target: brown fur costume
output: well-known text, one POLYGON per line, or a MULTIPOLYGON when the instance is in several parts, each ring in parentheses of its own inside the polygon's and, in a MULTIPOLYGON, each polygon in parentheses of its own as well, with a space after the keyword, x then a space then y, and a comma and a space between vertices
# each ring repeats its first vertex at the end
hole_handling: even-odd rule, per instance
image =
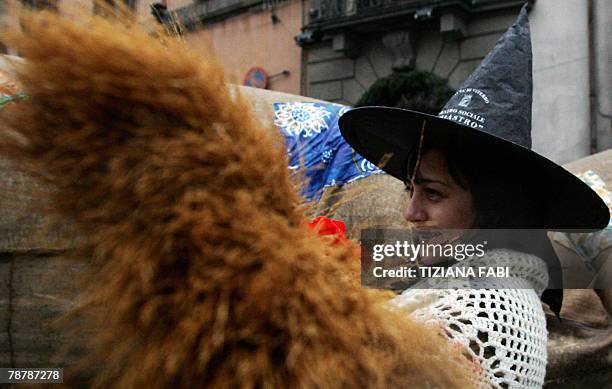
POLYGON ((458 352, 434 330, 410 321, 405 313, 391 311, 379 295, 345 279, 341 273, 358 270, 351 248, 330 248, 302 225, 298 196, 290 182, 281 140, 257 121, 244 100, 230 97, 222 70, 210 54, 204 59, 188 51, 180 41, 157 41, 135 25, 88 17, 74 21, 49 13, 30 15, 23 19, 24 31, 11 34, 10 41, 27 60, 17 74, 29 99, 16 109, 1 112, 14 133, 4 137, 3 153, 12 155, 53 186, 52 204, 59 217, 73 219, 95 259, 96 276, 87 289, 85 311, 98 332, 92 343, 90 364, 100 366, 93 383, 101 387, 465 387, 466 369, 458 352))

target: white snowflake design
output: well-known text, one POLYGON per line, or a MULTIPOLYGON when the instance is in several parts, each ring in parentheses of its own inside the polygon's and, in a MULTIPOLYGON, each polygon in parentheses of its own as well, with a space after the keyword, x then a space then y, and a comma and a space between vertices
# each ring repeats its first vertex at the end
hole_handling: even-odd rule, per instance
POLYGON ((327 149, 322 152, 322 162, 326 164, 330 162, 332 158, 333 149, 327 149))
POLYGON ((360 165, 362 171, 365 172, 374 172, 378 170, 379 170, 377 166, 372 163, 364 158, 361 162, 360 165))
POLYGON ((330 116, 330 112, 323 108, 310 103, 304 103, 294 102, 296 103, 279 104, 275 112, 274 124, 278 126, 286 132, 290 136, 298 136, 301 134, 305 137, 310 137, 316 134, 320 134, 327 126, 326 118, 330 116))

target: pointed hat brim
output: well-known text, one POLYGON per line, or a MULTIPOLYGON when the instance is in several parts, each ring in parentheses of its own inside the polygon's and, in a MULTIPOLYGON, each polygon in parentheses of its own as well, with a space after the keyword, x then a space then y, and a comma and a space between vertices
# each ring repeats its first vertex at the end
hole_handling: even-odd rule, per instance
POLYGON ((409 160, 417 152, 422 128, 427 147, 447 148, 452 147, 467 153, 475 153, 483 158, 483 163, 508 165, 525 172, 524 177, 531 188, 536 188, 534 198, 542 199, 540 215, 536 215, 538 228, 557 231, 568 231, 583 232, 600 230, 608 225, 610 218, 608 207, 596 193, 576 176, 552 161, 525 147, 479 130, 459 124, 443 118, 405 109, 385 107, 361 107, 349 111, 340 117, 339 126, 342 136, 357 152, 392 176, 404 182, 407 181, 409 160))

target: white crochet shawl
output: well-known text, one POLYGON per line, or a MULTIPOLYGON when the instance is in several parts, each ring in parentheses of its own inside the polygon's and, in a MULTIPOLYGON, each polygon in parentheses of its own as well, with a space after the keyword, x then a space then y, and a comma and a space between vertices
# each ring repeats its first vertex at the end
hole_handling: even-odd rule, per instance
MULTIPOLYGON (((473 279, 471 284, 464 280, 464 285, 473 288, 441 289, 407 289, 393 300, 393 304, 410 312, 411 316, 439 328, 454 342, 462 345, 464 353, 474 364, 474 388, 541 388, 544 382, 547 359, 547 332, 545 315, 540 301, 540 297, 548 282, 547 266, 542 259, 532 255, 505 249, 490 250, 481 258, 471 258, 452 266, 509 266, 511 277, 504 289, 486 289, 486 283, 475 286, 473 279)), ((428 280, 428 285, 436 280, 428 280)))

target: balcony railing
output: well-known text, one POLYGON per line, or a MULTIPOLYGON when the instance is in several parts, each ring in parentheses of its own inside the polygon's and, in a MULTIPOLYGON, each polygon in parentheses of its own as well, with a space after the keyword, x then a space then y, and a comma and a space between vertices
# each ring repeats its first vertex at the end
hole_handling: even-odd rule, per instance
POLYGON ((453 7, 469 13, 491 10, 513 6, 519 6, 524 0, 310 0, 309 23, 308 28, 323 28, 373 19, 380 17, 396 17, 409 14, 426 19, 431 17, 436 10, 453 7))
POLYGON ((195 28, 198 24, 210 21, 216 19, 221 19, 228 16, 242 11, 254 6, 260 5, 263 0, 208 0, 204 1, 194 1, 194 3, 188 5, 175 10, 175 14, 183 25, 188 28, 195 28))
POLYGON ((173 11, 176 16, 183 26, 191 29, 195 28, 199 25, 225 19, 247 11, 256 10, 272 9, 286 0, 195 0, 193 3, 179 8, 173 11))
POLYGON ((360 16, 370 14, 377 13, 387 8, 394 8, 401 5, 415 5, 422 2, 422 0, 311 0, 310 21, 311 23, 355 16, 360 16))

